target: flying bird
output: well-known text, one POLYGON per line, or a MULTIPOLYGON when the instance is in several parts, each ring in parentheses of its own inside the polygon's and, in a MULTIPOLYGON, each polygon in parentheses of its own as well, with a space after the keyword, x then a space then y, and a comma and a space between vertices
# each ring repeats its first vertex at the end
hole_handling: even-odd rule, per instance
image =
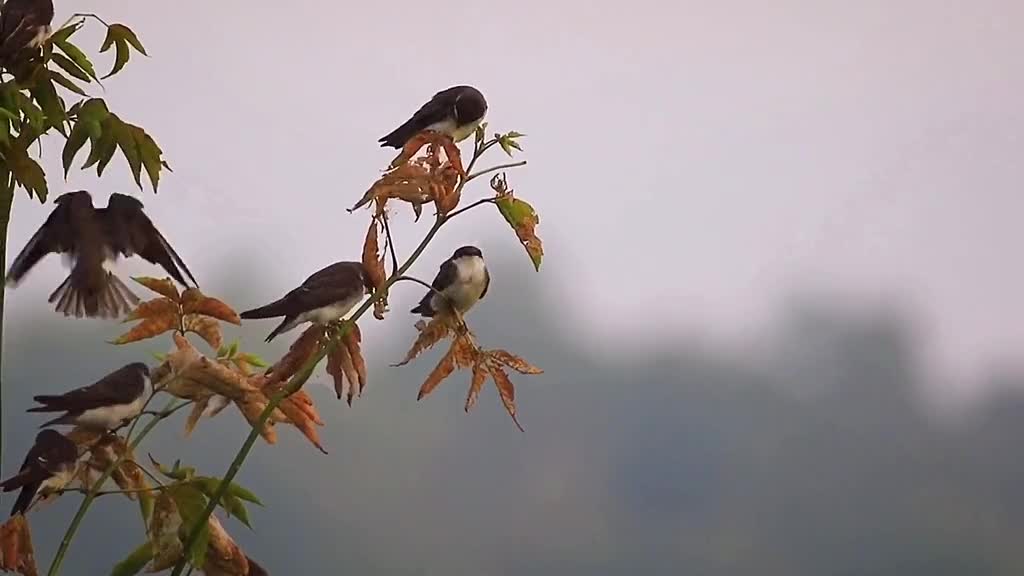
POLYGON ((7 0, 0 9, 0 60, 5 62, 24 51, 37 49, 49 36, 51 31, 51 23, 54 16, 54 8, 51 0, 7 0))
POLYGON ((72 441, 60 433, 50 429, 46 429, 39 432, 21 467, 16 475, 0 483, 0 490, 6 493, 21 488, 10 515, 25 514, 37 493, 43 496, 63 488, 73 477, 78 457, 78 449, 72 441))
POLYGON ((490 278, 481 252, 476 246, 463 246, 456 250, 452 256, 441 265, 438 273, 431 284, 433 290, 428 292, 411 312, 426 317, 432 317, 447 307, 452 306, 461 314, 465 314, 481 299, 487 294, 490 278))
POLYGON ((482 93, 474 87, 462 85, 449 88, 437 93, 408 120, 392 132, 378 140, 382 147, 388 146, 399 149, 404 147, 407 141, 421 131, 430 130, 444 133, 452 137, 454 141, 459 142, 472 135, 487 113, 487 103, 482 93))
POLYGON ((35 395, 34 400, 42 405, 26 410, 33 413, 64 412, 64 414, 41 425, 43 427, 54 425, 78 425, 89 428, 104 430, 112 430, 140 414, 145 403, 147 391, 150 387, 149 369, 145 363, 136 362, 124 366, 105 376, 93 384, 72 390, 62 395, 35 395))
POLYGON ((56 310, 66 316, 87 317, 118 317, 140 300, 116 275, 104 268, 104 262, 137 255, 151 263, 159 265, 181 284, 187 286, 181 270, 197 285, 194 278, 181 259, 143 211, 143 204, 133 197, 116 193, 111 195, 105 208, 95 209, 88 191, 78 191, 64 194, 56 199, 56 206, 47 219, 15 259, 7 274, 7 284, 17 284, 46 254, 57 253, 70 256, 73 262, 69 276, 49 297, 49 302, 56 302, 56 310))
POLYGON ((338 262, 326 267, 310 276, 297 288, 292 290, 278 300, 267 305, 240 313, 242 319, 257 319, 285 317, 266 339, 269 343, 275 336, 293 329, 303 323, 326 324, 340 319, 362 300, 365 294, 372 292, 373 287, 363 265, 358 262, 338 262))

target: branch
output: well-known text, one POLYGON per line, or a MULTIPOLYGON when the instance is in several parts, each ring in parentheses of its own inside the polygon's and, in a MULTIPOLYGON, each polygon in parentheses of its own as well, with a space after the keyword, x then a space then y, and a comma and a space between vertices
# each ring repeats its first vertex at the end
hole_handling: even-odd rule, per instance
POLYGON ((449 220, 456 216, 484 204, 493 203, 497 201, 497 198, 493 197, 489 197, 477 201, 469 205, 450 213, 445 218, 449 220))
POLYGON ((389 220, 385 209, 382 214, 382 217, 386 234, 387 244, 388 248, 390 249, 392 261, 392 276, 396 275, 399 266, 395 247, 389 225, 389 220))
POLYGON ((523 166, 527 164, 527 161, 523 160, 518 162, 509 163, 498 165, 488 168, 476 173, 472 174, 467 177, 467 182, 472 180, 480 176, 505 169, 510 168, 523 166))

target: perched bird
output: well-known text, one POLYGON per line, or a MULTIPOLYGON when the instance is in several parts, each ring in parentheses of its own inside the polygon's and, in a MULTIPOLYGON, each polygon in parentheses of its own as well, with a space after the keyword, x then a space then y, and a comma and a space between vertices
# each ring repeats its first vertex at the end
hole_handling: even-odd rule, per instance
POLYGON ((0 61, 6 62, 23 51, 36 49, 49 37, 51 30, 50 26, 54 15, 54 9, 52 0, 7 0, 0 9, 0 61))
POLYGON ((240 314, 242 319, 261 319, 284 316, 283 321, 266 337, 266 342, 270 342, 275 336, 293 329, 303 323, 326 324, 340 319, 362 300, 365 294, 372 292, 373 287, 363 265, 358 262, 338 262, 326 267, 310 276, 297 288, 292 290, 279 300, 266 305, 240 314))
POLYGON ((392 132, 378 140, 382 147, 388 146, 399 149, 403 147, 407 141, 421 131, 430 130, 444 133, 452 137, 454 141, 459 142, 472 135, 487 113, 487 102, 480 91, 470 86, 456 86, 437 93, 408 120, 392 132))
POLYGON ((9 492, 20 488, 21 490, 11 512, 11 516, 26 513, 36 494, 45 495, 61 489, 73 478, 78 457, 78 449, 71 440, 54 430, 47 429, 39 432, 18 473, 14 476, 0 483, 0 491, 9 492))
POLYGON ((55 425, 78 425, 95 429, 112 430, 140 414, 145 403, 147 391, 150 387, 149 369, 145 363, 135 362, 118 369, 90 385, 72 390, 62 395, 35 395, 34 400, 42 405, 26 410, 33 413, 64 412, 66 414, 40 425, 44 427, 55 425))
POLYGON ((431 284, 433 290, 428 292, 411 312, 426 317, 432 317, 447 306, 453 306, 461 314, 465 314, 481 299, 487 294, 490 278, 481 252, 476 246, 463 246, 456 250, 452 256, 441 265, 438 273, 431 284))
POLYGON ((55 199, 56 206, 47 219, 15 259, 7 275, 7 284, 17 284, 46 254, 55 253, 69 255, 74 262, 68 278, 49 296, 49 303, 57 302, 56 310, 67 316, 118 317, 140 300, 116 275, 104 269, 104 262, 135 255, 160 266, 182 285, 187 285, 179 268, 196 284, 194 278, 181 259, 143 211, 143 204, 133 197, 115 193, 109 197, 107 208, 94 209, 90 194, 84 190, 65 194, 55 199))

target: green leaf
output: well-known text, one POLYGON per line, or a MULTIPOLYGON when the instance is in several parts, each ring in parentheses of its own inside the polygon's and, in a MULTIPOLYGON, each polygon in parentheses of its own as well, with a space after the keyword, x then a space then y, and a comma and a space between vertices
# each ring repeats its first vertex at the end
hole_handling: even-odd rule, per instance
POLYGON ((157 191, 160 178, 161 169, 165 168, 170 172, 170 167, 162 159, 162 151, 153 139, 141 128, 137 126, 129 125, 137 144, 142 163, 146 171, 154 191, 157 191))
POLYGON ((99 79, 91 62, 88 58, 78 47, 66 40, 56 39, 53 43, 69 58, 92 78, 98 81, 99 79))
POLYGON ((515 232, 520 242, 526 250, 537 271, 539 271, 543 254, 542 241, 535 235, 535 229, 539 222, 539 218, 532 206, 526 202, 513 197, 510 192, 508 194, 498 199, 495 203, 502 215, 515 232))
POLYGON ((138 495, 139 500, 140 512, 142 516, 144 524, 148 525, 152 516, 154 508, 155 499, 152 492, 140 492, 138 495))
POLYGON ((98 124, 105 120, 110 114, 109 110, 104 100, 100 98, 91 98, 77 105, 76 115, 79 121, 86 121, 93 122, 98 124))
POLYGON ((60 41, 67 41, 70 37, 72 35, 83 26, 84 22, 80 20, 58 30, 51 34, 47 41, 51 44, 60 41))
POLYGON ((153 552, 151 542, 146 542, 134 550, 130 555, 113 567, 110 576, 134 576, 144 569, 146 565, 153 557, 153 552))
POLYGON ((191 467, 184 467, 180 465, 180 460, 176 460, 172 467, 168 468, 164 465, 157 461, 150 454, 149 458, 151 462, 161 474, 171 479, 184 482, 191 480, 195 473, 195 468, 191 467))
POLYGON ((230 516, 235 517, 247 527, 252 529, 247 510, 241 500, 237 497, 226 493, 221 500, 220 504, 230 516))
POLYGON ((126 41, 122 39, 117 39, 114 43, 116 48, 115 53, 115 62, 110 72, 103 77, 105 79, 117 74, 125 65, 129 61, 130 53, 129 47, 126 41))
POLYGON ((232 482, 228 487, 227 494, 257 505, 263 506, 262 502, 255 494, 239 485, 232 482))
POLYGON ((515 132, 517 131, 510 131, 510 132, 506 134, 506 137, 513 140, 519 138, 526 136, 526 134, 515 132))
MULTIPOLYGON (((140 156, 140 152, 132 126, 119 121, 111 122, 116 141, 128 163, 135 181, 140 190, 142 190, 141 176, 142 166, 142 162, 140 156)), ((117 118, 112 116, 111 119, 117 118)))
MULTIPOLYGON (((191 484, 178 484, 167 489, 175 503, 182 521, 180 534, 187 535, 196 524, 202 518, 207 502, 206 498, 203 493, 191 484)), ((198 568, 203 568, 209 537, 209 527, 206 523, 202 528, 197 539, 190 550, 185 551, 191 562, 198 568)))
POLYGON ((145 56, 148 56, 147 52, 134 32, 128 27, 122 24, 116 23, 110 26, 109 30, 116 30, 117 36, 125 39, 133 47, 139 52, 145 56))
POLYGON ((62 153, 62 159, 65 179, 66 178, 76 155, 89 139, 89 129, 83 121, 80 121, 75 124, 66 141, 62 153))
POLYGON ((0 144, 4 145, 8 145, 10 141, 10 136, 11 120, 6 116, 0 115, 0 144))
POLYGON ((47 70, 40 67, 38 76, 35 86, 31 88, 30 92, 43 111, 45 117, 44 130, 50 127, 56 127, 62 134, 67 135, 64 124, 67 120, 67 116, 63 102, 58 95, 47 70))
POLYGON ((14 96, 18 106, 29 125, 36 133, 42 133, 46 117, 42 109, 30 98, 21 92, 16 92, 14 96))
POLYGON ((240 341, 236 340, 231 343, 226 356, 230 358, 234 357, 237 353, 239 348, 239 342, 240 341))
POLYGON ((91 82, 89 75, 70 59, 60 54, 56 53, 52 55, 51 60, 61 68, 67 72, 72 76, 88 83, 91 82))
POLYGON ((163 362, 167 360, 168 354, 164 353, 154 352, 150 354, 157 360, 157 361, 162 363, 163 362))
POLYGON ((245 353, 240 355, 240 359, 255 367, 260 368, 265 368, 269 366, 269 363, 261 357, 255 354, 249 353, 245 353))
POLYGON ((503 136, 498 136, 498 142, 501 147, 506 154, 511 158, 512 154, 511 141, 503 136))
POLYGON ((58 84, 66 89, 79 95, 87 97, 88 95, 85 91, 71 80, 62 74, 52 69, 50 73, 52 79, 58 84))
POLYGON ((27 151, 23 146, 27 144, 20 138, 3 149, 3 159, 11 171, 17 184, 24 188, 30 197, 35 196, 41 202, 45 202, 48 193, 47 184, 44 171, 38 163, 28 155, 27 151))

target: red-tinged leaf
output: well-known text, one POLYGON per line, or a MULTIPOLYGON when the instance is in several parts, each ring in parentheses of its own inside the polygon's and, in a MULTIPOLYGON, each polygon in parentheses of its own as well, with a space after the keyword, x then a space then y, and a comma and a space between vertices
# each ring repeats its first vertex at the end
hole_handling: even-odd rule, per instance
POLYGON ((346 334, 343 340, 344 345, 347 349, 358 378, 358 394, 360 397, 367 383, 367 367, 361 349, 361 332, 357 324, 353 323, 350 330, 346 334))
POLYGON ((359 377, 347 347, 345 344, 338 344, 328 355, 327 371, 333 378, 335 391, 339 400, 347 393, 347 401, 350 406, 359 386, 359 377))
POLYGON ((288 353, 283 357, 268 370, 268 376, 265 387, 272 391, 277 385, 289 379, 297 373, 318 350, 321 339, 326 331, 324 326, 314 324, 303 332, 290 347, 288 353))
POLYGON ((487 352, 490 356, 502 364, 522 374, 533 375, 542 374, 543 370, 529 363, 525 360, 504 350, 495 350, 487 352))
POLYGON ((214 318, 235 325, 241 325, 241 319, 238 314, 229 306, 221 300, 203 295, 199 295, 202 296, 194 301, 185 302, 183 297, 183 309, 186 314, 198 314, 214 318))
POLYGON ((185 331, 195 333, 205 340, 212 348, 217 349, 222 345, 223 340, 219 322, 211 317, 192 315, 184 316, 184 327, 185 331))
POLYGON ((444 316, 438 315, 431 319, 429 323, 416 325, 419 331, 419 335, 404 359, 399 363, 392 366, 400 366, 405 365, 425 351, 433 346, 450 333, 450 329, 444 316))
POLYGON ((541 240, 536 236, 536 227, 539 223, 539 218, 532 206, 526 202, 513 197, 511 191, 497 199, 495 204, 505 219, 514 230, 519 240, 526 250, 535 267, 539 271, 543 255, 543 248, 541 240))
POLYGON ((316 429, 316 425, 302 405, 291 398, 287 398, 279 404, 279 409, 287 418, 290 424, 297 428, 300 432, 324 454, 328 454, 320 440, 316 429))
POLYGON ((175 302, 181 302, 181 297, 177 288, 174 284, 171 279, 167 278, 160 279, 149 277, 134 277, 133 280, 145 287, 175 302))
POLYGON ((452 342, 452 352, 454 355, 455 363, 457 368, 468 368, 475 365, 481 361, 481 352, 473 342, 468 334, 461 334, 452 342))
MULTIPOLYGON (((235 402, 241 412, 250 426, 255 426, 262 412, 266 407, 268 403, 266 399, 254 395, 235 402)), ((261 437, 269 444, 275 444, 277 439, 276 433, 270 421, 266 421, 260 431, 261 437)))
POLYGON ((473 366, 471 385, 468 392, 464 410, 468 413, 471 408, 476 404, 479 394, 485 383, 488 375, 488 371, 483 362, 479 362, 473 366))
POLYGON ((135 326, 128 332, 111 342, 112 344, 121 345, 151 338, 158 336, 166 332, 175 330, 178 326, 178 318, 176 314, 172 315, 168 314, 166 315, 156 316, 147 318, 135 326))
POLYGON ((24 576, 34 576, 38 574, 34 556, 30 530, 24 515, 19 514, 10 518, 0 529, 0 566, 0 570, 14 572, 24 576))
POLYGON ((178 306, 175 302, 165 297, 161 297, 153 300, 142 302, 127 316, 123 322, 128 322, 158 317, 168 316, 177 317, 179 311, 178 306))
POLYGON ((505 371, 499 366, 492 363, 488 365, 489 371, 499 393, 503 404, 519 430, 524 432, 523 427, 518 423, 515 401, 515 393, 514 386, 505 371))
POLYGON ((449 351, 441 360, 429 375, 421 387, 417 397, 418 401, 430 394, 446 378, 455 370, 455 347, 453 343, 452 347, 449 351))
POLYGON ((362 263, 365 269, 370 282, 376 290, 380 288, 384 285, 386 279, 386 272, 379 253, 378 238, 379 233, 377 219, 372 219, 365 238, 362 256, 362 263))

